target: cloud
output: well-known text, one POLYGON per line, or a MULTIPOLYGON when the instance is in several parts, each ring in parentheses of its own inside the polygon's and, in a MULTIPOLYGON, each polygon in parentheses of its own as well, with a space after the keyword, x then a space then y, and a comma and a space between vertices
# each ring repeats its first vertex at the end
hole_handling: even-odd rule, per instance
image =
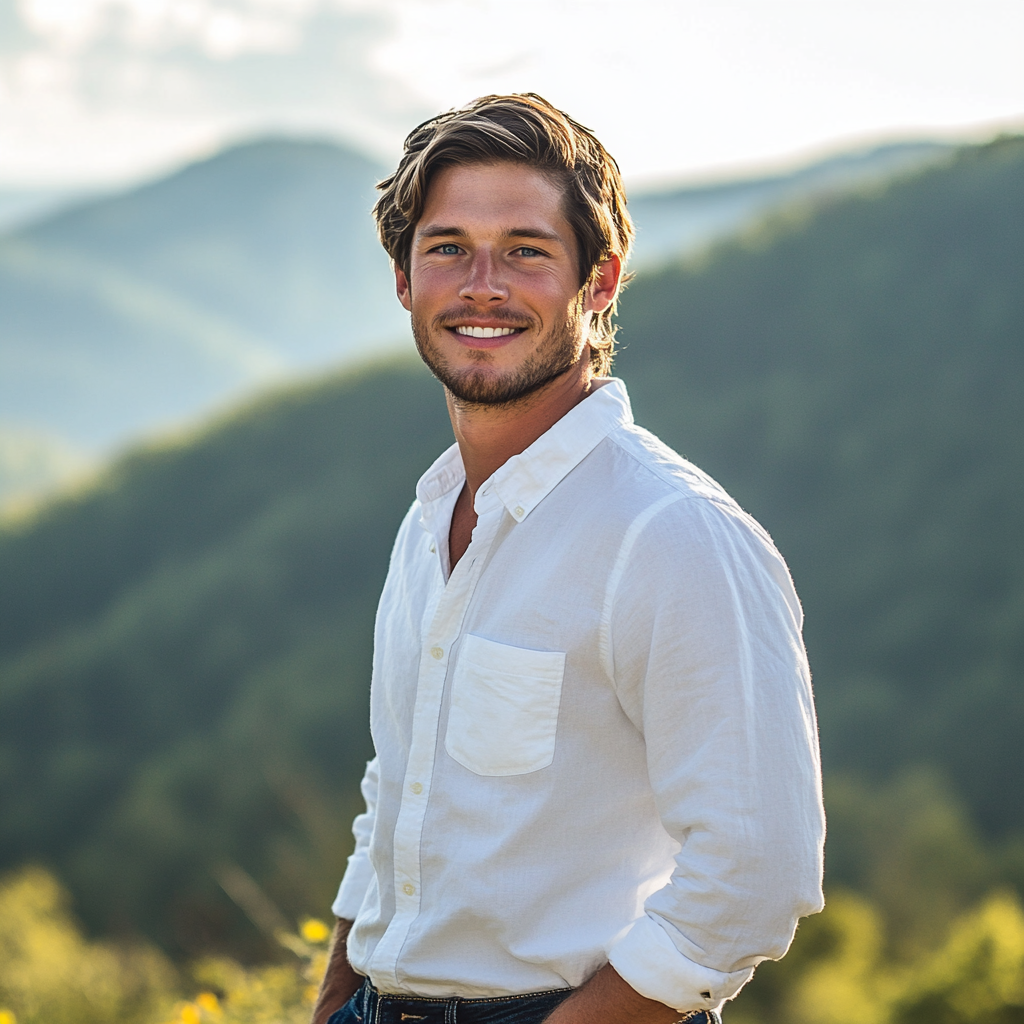
POLYGON ((119 38, 123 43, 139 49, 164 50, 177 46, 192 46, 214 59, 229 59, 243 53, 286 53, 294 51, 300 43, 303 23, 317 5, 313 0, 258 0, 249 3, 229 0, 21 0, 20 9, 25 26, 39 38, 63 50, 80 51, 107 37, 119 38))
POLYGON ((487 91, 537 90, 593 128, 618 157, 626 175, 671 174, 685 168, 750 164, 855 137, 870 139, 1008 118, 1024 113, 1024 65, 1019 52, 1024 30, 1024 3, 1017 0, 539 0, 394 0, 396 32, 377 49, 374 60, 440 109, 487 91))
POLYGON ((488 91, 539 91, 597 130, 629 175, 662 175, 768 161, 852 138, 868 139, 1018 118, 1024 108, 1024 65, 1018 53, 1024 18, 1020 0, 636 0, 0 0, 0 183, 94 182, 136 176, 215 146, 228 137, 277 129, 344 136, 391 160, 408 128, 427 115, 488 91))
POLYGON ((0 18, 0 179, 25 182, 101 179, 133 174, 218 143, 226 136, 277 129, 344 135, 378 151, 393 152, 410 122, 423 113, 422 102, 408 89, 373 64, 373 52, 395 29, 387 6, 350 0, 24 0, 0 18))

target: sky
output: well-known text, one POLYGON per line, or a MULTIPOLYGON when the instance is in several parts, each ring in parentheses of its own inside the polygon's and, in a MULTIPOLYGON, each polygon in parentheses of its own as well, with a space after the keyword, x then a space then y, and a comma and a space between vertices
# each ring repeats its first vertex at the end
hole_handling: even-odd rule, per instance
POLYGON ((337 136, 389 161, 395 158, 405 133, 423 118, 489 92, 536 90, 595 130, 632 181, 694 180, 795 163, 844 148, 906 137, 982 137, 1024 125, 1024 0, 437 0, 0 0, 0 187, 100 187, 136 181, 212 151, 227 142, 269 132, 337 136))

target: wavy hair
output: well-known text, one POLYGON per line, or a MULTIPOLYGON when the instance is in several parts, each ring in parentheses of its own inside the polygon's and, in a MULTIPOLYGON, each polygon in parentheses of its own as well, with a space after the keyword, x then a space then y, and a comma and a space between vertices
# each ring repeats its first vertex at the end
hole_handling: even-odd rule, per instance
MULTIPOLYGON (((599 264, 614 254, 626 265, 635 232, 628 212, 619 166, 591 132, 535 93, 484 96, 461 108, 434 117, 417 126, 405 140, 403 156, 396 171, 377 185, 381 193, 373 211, 381 243, 398 266, 408 275, 412 242, 432 178, 441 167, 479 163, 512 162, 536 168, 552 177, 563 190, 563 213, 573 230, 577 245, 581 289, 595 277, 599 264)), ((614 354, 616 298, 607 309, 593 316, 589 340, 592 371, 599 376, 608 374, 614 354)))

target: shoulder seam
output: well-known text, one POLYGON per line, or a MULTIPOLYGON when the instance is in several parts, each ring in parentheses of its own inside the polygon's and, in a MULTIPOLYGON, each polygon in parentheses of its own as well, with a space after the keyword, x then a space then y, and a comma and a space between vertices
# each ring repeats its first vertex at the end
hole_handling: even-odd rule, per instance
MULTIPOLYGON (((734 497, 723 489, 720 484, 682 456, 678 456, 700 474, 708 479, 713 486, 719 490, 720 494, 708 494, 698 493, 684 482, 679 481, 669 474, 662 472, 646 463, 620 441, 616 436, 622 426, 606 436, 624 456, 630 459, 651 476, 676 492, 680 498, 716 507, 722 510, 732 510, 737 511, 746 518, 751 518, 748 512, 738 503, 734 497)), ((757 523, 758 529, 765 534, 764 528, 757 523)), ((656 435, 650 435, 663 444, 656 435)))
MULTIPOLYGON (((649 465, 641 459, 618 439, 617 435, 621 427, 606 436, 625 456, 633 461, 651 476, 669 486, 682 498, 722 504, 734 503, 734 499, 723 493, 723 498, 719 498, 713 495, 699 494, 686 484, 675 479, 669 474, 661 472, 656 468, 649 465)), ((700 469, 681 456, 679 457, 685 461, 698 473, 703 473, 700 469)), ((720 487, 712 478, 708 478, 715 486, 720 487)))
POLYGON ((686 492, 673 490, 650 504, 635 516, 624 534, 619 551, 608 579, 600 623, 598 643, 599 655, 608 677, 614 687, 614 657, 611 638, 611 612, 618 586, 625 571, 627 561, 638 538, 654 517, 669 506, 687 498, 686 492))

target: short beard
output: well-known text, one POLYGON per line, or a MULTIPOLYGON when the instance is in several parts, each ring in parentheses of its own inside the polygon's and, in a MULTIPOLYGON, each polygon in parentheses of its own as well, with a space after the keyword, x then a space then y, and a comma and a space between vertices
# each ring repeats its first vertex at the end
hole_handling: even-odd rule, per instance
MULTIPOLYGON (((480 367, 454 370, 431 341, 431 331, 449 330, 447 325, 458 319, 458 314, 445 314, 435 317, 429 329, 414 314, 411 319, 414 339, 421 358, 434 375, 457 401, 466 404, 496 407, 513 405, 537 391, 572 368, 578 361, 581 353, 583 328, 581 315, 574 309, 568 319, 549 330, 534 353, 515 369, 503 374, 488 374, 486 368, 493 358, 487 349, 469 353, 480 367)), ((505 317, 495 310, 488 313, 490 319, 506 319, 522 327, 523 317, 505 317)))

